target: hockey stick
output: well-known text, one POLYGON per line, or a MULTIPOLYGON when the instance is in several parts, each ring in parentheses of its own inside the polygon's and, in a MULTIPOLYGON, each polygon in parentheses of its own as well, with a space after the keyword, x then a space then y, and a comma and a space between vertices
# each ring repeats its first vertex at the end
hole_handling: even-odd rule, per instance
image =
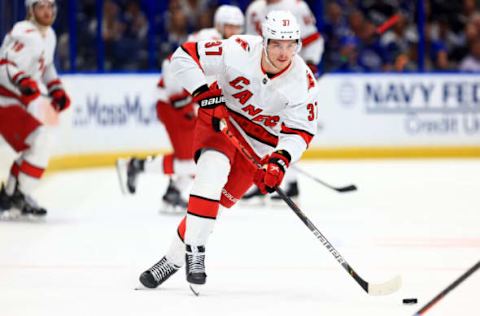
MULTIPOLYGON (((369 283, 359 276, 342 256, 308 218, 296 204, 286 195, 282 189, 276 188, 277 193, 308 228, 320 241, 342 266, 347 272, 368 294, 377 296, 380 295, 387 295, 395 292, 401 287, 401 277, 398 276, 384 283, 374 284, 369 283)), ((229 130, 225 121, 220 121, 220 127, 222 132, 231 142, 244 156, 251 164, 257 168, 263 168, 244 146, 239 141, 235 135, 229 130)))
POLYGON ((462 282, 477 270, 480 268, 480 261, 477 262, 477 263, 463 274, 451 284, 436 296, 428 303, 419 310, 412 316, 419 316, 423 315, 434 305, 444 297, 452 290, 455 288, 462 282))
POLYGON ((341 187, 335 187, 327 183, 308 173, 297 166, 293 165, 295 166, 290 167, 292 168, 301 174, 302 174, 330 189, 334 190, 340 193, 344 193, 354 191, 358 190, 357 189, 357 187, 353 184, 341 187))
POLYGON ((400 16, 398 13, 393 15, 377 27, 375 31, 377 35, 381 35, 394 26, 400 20, 400 16))

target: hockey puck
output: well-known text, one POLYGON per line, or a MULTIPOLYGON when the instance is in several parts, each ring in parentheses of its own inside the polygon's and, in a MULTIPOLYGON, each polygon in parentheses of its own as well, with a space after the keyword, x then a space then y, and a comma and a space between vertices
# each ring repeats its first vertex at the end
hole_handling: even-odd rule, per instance
POLYGON ((406 298, 402 300, 403 304, 416 304, 418 302, 417 298, 406 298))

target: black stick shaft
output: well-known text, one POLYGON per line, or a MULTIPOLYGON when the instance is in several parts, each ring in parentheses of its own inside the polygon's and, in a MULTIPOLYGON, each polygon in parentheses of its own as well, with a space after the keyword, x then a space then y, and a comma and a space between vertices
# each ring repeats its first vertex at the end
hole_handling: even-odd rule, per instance
POLYGON ((414 316, 419 316, 424 315, 427 311, 444 297, 477 270, 480 268, 480 261, 478 261, 475 265, 468 270, 458 278, 451 284, 436 296, 428 303, 419 310, 414 316))
POLYGON ((277 193, 302 221, 317 238, 327 249, 342 266, 367 293, 368 291, 368 283, 360 277, 342 256, 327 239, 309 219, 295 203, 284 193, 282 189, 278 188, 276 190, 277 193))
POLYGON ((301 169, 297 166, 292 166, 296 171, 306 176, 328 188, 336 191, 342 193, 353 191, 357 191, 357 187, 353 184, 341 187, 336 187, 329 184, 312 175, 301 169))
MULTIPOLYGON (((280 188, 276 188, 276 191, 285 202, 311 231, 320 241, 342 266, 368 294, 368 283, 359 276, 327 239, 316 227, 301 210, 280 188)), ((221 129, 224 134, 252 165, 258 168, 262 167, 244 146, 239 141, 228 128, 226 124, 224 123, 221 129)))

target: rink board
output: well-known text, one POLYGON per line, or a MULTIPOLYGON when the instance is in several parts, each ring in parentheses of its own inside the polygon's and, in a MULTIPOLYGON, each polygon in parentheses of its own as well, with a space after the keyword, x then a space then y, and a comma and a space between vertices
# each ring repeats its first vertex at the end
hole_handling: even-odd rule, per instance
MULTIPOLYGON (((400 75, 384 74, 361 75, 355 74, 339 74, 323 76, 319 82, 320 91, 318 112, 319 118, 318 132, 305 156, 308 159, 427 157, 480 157, 480 83, 475 75, 461 74, 404 74, 400 75)), ((63 75, 63 81, 72 98, 72 108, 58 117, 46 110, 39 114, 55 129, 56 141, 51 165, 54 169, 111 164, 118 156, 136 154, 142 155, 168 151, 171 146, 162 124, 157 121, 155 106, 157 95, 156 85, 159 74, 144 74, 88 75, 63 75)), ((3 147, 0 143, 0 156, 5 156, 3 147)))

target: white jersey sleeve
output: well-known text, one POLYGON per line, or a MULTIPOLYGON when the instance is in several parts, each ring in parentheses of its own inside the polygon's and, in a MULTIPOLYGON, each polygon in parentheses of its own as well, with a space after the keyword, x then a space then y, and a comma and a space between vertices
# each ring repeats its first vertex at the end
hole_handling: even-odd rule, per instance
POLYGON ((189 93, 192 93, 200 87, 208 83, 207 76, 214 76, 224 70, 224 63, 223 61, 226 41, 215 40, 213 41, 189 42, 185 43, 176 50, 172 58, 171 66, 175 76, 178 80, 189 93))
POLYGON ((43 79, 43 83, 50 89, 53 85, 60 86, 60 80, 55 66, 53 62, 46 66, 42 79, 43 79))
POLYGON ((168 58, 163 61, 162 67, 162 77, 161 82, 163 82, 163 89, 167 102, 171 104, 175 108, 179 108, 190 104, 192 101, 191 95, 184 89, 182 85, 177 79, 172 71, 172 67, 171 60, 168 58))
MULTIPOLYGON (((56 88, 59 88, 61 85, 59 77, 54 63, 53 56, 51 56, 53 57, 44 63, 46 63, 43 72, 42 80, 45 85, 50 89, 54 84, 56 88)), ((48 30, 49 36, 53 41, 53 48, 52 52, 55 49, 56 45, 56 36, 54 31, 51 28, 48 30)))
POLYGON ((308 147, 309 144, 315 135, 317 130, 318 110, 318 89, 316 80, 310 70, 306 68, 306 80, 299 79, 296 83, 292 84, 292 88, 297 92, 289 105, 285 109, 282 114, 282 123, 276 150, 286 150, 291 156, 292 162, 298 161, 303 153, 308 147))

